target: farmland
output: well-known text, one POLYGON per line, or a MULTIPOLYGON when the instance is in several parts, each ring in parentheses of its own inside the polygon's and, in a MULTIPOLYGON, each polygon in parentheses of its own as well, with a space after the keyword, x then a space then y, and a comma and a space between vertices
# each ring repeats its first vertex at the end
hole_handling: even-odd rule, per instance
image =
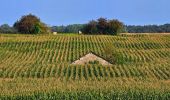
POLYGON ((154 35, 154 34, 149 35, 147 34, 128 35, 124 34, 118 36, 100 35, 37 35, 5 34, 0 34, 0 99, 62 99, 128 99, 163 99, 168 100, 170 96, 170 35, 166 34, 163 35, 159 34, 154 35), (116 64, 114 64, 111 66, 103 66, 99 64, 75 65, 71 65, 72 62, 76 60, 90 52, 94 52, 103 58, 105 55, 104 49, 107 44, 111 44, 115 46, 116 49, 120 56, 116 64))

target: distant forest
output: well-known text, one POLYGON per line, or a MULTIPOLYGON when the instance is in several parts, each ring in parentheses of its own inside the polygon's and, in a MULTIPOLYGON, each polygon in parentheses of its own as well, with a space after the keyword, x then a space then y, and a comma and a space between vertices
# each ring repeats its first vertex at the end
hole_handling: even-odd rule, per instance
MULTIPOLYGON (((166 24, 162 25, 143 25, 145 26, 136 25, 138 26, 134 25, 126 25, 124 26, 124 30, 122 30, 122 32, 137 33, 170 33, 170 24, 166 24)), ((77 33, 83 29, 83 27, 87 24, 72 24, 74 25, 60 26, 54 26, 50 27, 52 32, 65 33, 77 33)), ((7 24, 2 24, 4 25, 0 25, 0 33, 17 33, 17 31, 12 27, 7 24)))
POLYGON ((138 25, 138 26, 133 25, 125 26, 125 31, 129 33, 170 33, 170 24, 165 24, 163 25, 148 25, 142 26, 138 25))
POLYGON ((52 26, 51 29, 52 32, 65 33, 77 33, 83 29, 85 25, 86 24, 72 24, 74 25, 60 26, 52 26))
MULTIPOLYGON (((143 25, 145 26, 137 25, 126 25, 124 26, 124 30, 122 30, 122 32, 135 33, 170 33, 170 24, 166 24, 162 25, 143 25)), ((65 33, 78 33, 78 31, 82 30, 82 28, 86 25, 84 24, 72 24, 74 25, 62 26, 55 26, 51 27, 52 32, 65 33)))

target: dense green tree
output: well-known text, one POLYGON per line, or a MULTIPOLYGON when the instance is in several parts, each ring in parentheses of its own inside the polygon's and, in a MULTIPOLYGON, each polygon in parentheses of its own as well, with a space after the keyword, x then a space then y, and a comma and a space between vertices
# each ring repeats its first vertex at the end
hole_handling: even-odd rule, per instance
POLYGON ((123 30, 124 30, 124 26, 122 22, 119 21, 114 19, 112 20, 108 20, 104 18, 100 18, 96 21, 93 21, 95 20, 89 22, 89 23, 84 26, 83 31, 84 34, 107 34, 116 35, 123 30))
POLYGON ((117 20, 116 20, 112 19, 114 20, 109 20, 108 23, 108 27, 107 32, 110 34, 116 35, 122 31, 124 27, 123 23, 117 20))
POLYGON ((108 34, 108 22, 106 18, 99 18, 97 24, 98 33, 101 34, 108 34))
POLYGON ((85 33, 90 34, 94 34, 98 32, 97 26, 97 22, 93 20, 91 21, 87 24, 85 26, 83 30, 81 30, 85 33))
POLYGON ((43 33, 47 33, 48 32, 48 28, 45 24, 41 22, 41 20, 34 15, 30 14, 28 15, 22 16, 20 20, 16 22, 15 21, 14 28, 15 28, 19 31, 18 32, 22 33, 31 34, 43 33))

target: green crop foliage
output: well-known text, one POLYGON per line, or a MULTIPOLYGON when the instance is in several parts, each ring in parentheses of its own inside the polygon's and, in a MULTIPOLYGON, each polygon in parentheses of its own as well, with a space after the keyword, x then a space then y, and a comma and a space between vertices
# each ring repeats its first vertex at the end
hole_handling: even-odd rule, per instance
POLYGON ((117 36, 95 35, 38 35, 5 34, 0 34, 0 99, 5 100, 12 99, 17 100, 19 99, 24 100, 34 99, 32 100, 43 99, 73 99, 77 100, 82 99, 91 99, 108 100, 113 99, 128 100, 169 100, 170 96, 170 40, 170 35, 163 35, 159 34, 153 35, 121 35, 117 36), (108 66, 103 66, 97 61, 90 62, 85 65, 73 65, 70 63, 91 52, 92 52, 113 64, 108 66))

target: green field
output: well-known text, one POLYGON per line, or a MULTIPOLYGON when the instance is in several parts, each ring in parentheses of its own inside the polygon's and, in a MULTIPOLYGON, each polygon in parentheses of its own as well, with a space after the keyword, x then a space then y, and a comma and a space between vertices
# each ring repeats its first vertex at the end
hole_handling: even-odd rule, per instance
POLYGON ((27 100, 34 99, 54 99, 52 100, 61 99, 66 99, 70 100, 75 99, 75 100, 80 99, 100 99, 104 100, 117 99, 128 100, 126 99, 134 100, 132 99, 143 100, 145 99, 150 100, 169 100, 170 98, 170 35, 150 34, 152 35, 126 35, 126 34, 117 36, 95 35, 37 35, 5 34, 0 34, 0 100, 7 99, 7 100, 12 99, 29 99, 27 100), (103 66, 99 64, 75 65, 71 65, 72 62, 78 59, 84 55, 92 51, 102 57, 106 56, 105 55, 104 48, 108 44, 114 45, 117 51, 120 55, 118 62, 112 66, 103 66))

